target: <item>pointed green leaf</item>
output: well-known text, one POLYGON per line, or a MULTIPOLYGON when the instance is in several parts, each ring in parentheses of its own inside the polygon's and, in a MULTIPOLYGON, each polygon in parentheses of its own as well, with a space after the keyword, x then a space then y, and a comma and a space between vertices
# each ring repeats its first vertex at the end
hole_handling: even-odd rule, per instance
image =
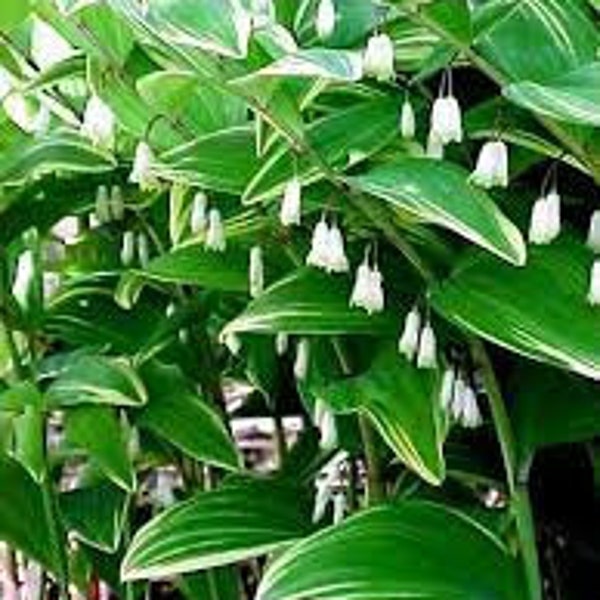
POLYGON ((298 488, 272 480, 246 479, 229 483, 219 490, 203 493, 187 501, 174 506, 151 521, 135 535, 122 564, 122 576, 124 580, 152 579, 230 564, 269 553, 284 546, 308 533, 310 521, 304 497, 298 488))
POLYGON ((517 562, 504 546, 489 532, 465 515, 453 509, 431 503, 411 501, 392 506, 383 506, 365 511, 336 527, 328 528, 293 546, 269 566, 259 586, 256 600, 307 600, 314 597, 323 600, 351 599, 356 600, 419 598, 434 600, 481 598, 497 600, 524 600, 527 596, 519 578, 517 562))
POLYGON ((531 248, 529 261, 525 268, 517 269, 501 263, 492 257, 479 254, 470 255, 463 260, 448 279, 432 290, 432 305, 447 319, 466 329, 514 352, 576 372, 593 379, 600 379, 600 339, 597 334, 600 327, 600 311, 587 303, 589 270, 593 261, 591 252, 578 242, 565 240, 548 246, 531 248))
POLYGON ((468 175, 463 169, 449 162, 418 158, 404 158, 371 170, 363 175, 350 178, 351 182, 363 191, 379 198, 421 220, 448 228, 468 240, 479 245, 513 264, 522 265, 526 258, 526 248, 519 230, 508 220, 484 191, 470 184, 467 179, 468 175))

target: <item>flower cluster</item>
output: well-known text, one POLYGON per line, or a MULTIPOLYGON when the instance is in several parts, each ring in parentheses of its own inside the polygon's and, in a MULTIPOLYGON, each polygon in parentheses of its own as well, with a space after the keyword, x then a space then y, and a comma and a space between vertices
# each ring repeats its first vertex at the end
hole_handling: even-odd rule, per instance
POLYGON ((137 256, 137 260, 140 267, 146 268, 150 261, 150 244, 147 236, 143 231, 136 235, 133 231, 127 230, 122 235, 120 254, 121 263, 126 267, 132 266, 137 256))
POLYGON ((329 225, 324 214, 315 227, 312 238, 310 251, 306 259, 307 264, 324 270, 329 273, 343 273, 349 271, 349 263, 345 251, 345 245, 342 233, 335 222, 329 225))
POLYGON ((362 308, 369 314, 380 312, 384 309, 385 299, 382 275, 375 260, 371 266, 370 254, 367 248, 363 261, 357 269, 355 281, 350 300, 350 306, 362 308))
POLYGON ((405 319, 403 330, 398 342, 398 351, 410 361, 416 360, 417 367, 423 369, 433 369, 437 368, 437 342, 435 334, 430 322, 422 319, 419 309, 415 305, 407 315, 405 319))
POLYGON ((466 377, 460 373, 453 367, 448 367, 445 371, 442 380, 440 395, 440 402, 442 409, 448 413, 455 421, 468 428, 475 428, 481 425, 482 421, 482 417, 478 406, 476 393, 472 385, 469 384, 466 377))

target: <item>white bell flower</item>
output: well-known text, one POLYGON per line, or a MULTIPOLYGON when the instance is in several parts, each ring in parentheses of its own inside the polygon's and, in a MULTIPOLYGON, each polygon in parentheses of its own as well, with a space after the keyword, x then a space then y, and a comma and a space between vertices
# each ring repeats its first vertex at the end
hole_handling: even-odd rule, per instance
POLYGON ((436 134, 442 144, 445 145, 454 142, 460 143, 463 139, 462 116, 460 106, 457 100, 451 93, 444 97, 438 97, 434 102, 431 115, 431 131, 436 134))
POLYGON ((296 355, 293 370, 295 378, 299 381, 304 381, 308 374, 310 358, 310 343, 307 338, 303 338, 298 341, 296 349, 296 355))
POLYGON ((263 261, 262 250, 260 246, 255 246, 251 248, 250 255, 249 278, 249 290, 251 298, 255 298, 264 292, 264 265, 263 261))
POLYGON ((405 319, 403 331, 398 343, 398 351, 406 357, 409 361, 413 360, 418 350, 419 342, 419 337, 421 326, 421 316, 417 307, 415 305, 407 315, 405 319))
POLYGON ((437 366, 437 344, 435 335, 430 323, 426 323, 421 332, 417 360, 417 367, 423 369, 435 369, 437 366))
POLYGON ((152 190, 158 186, 158 178, 152 173, 152 168, 155 163, 155 156, 150 146, 145 141, 140 141, 136 147, 134 161, 132 171, 129 177, 129 181, 139 185, 141 191, 152 190))
POLYGON ((387 34, 383 33, 374 35, 369 38, 363 59, 363 70, 365 75, 376 78, 379 81, 389 81, 393 80, 395 76, 394 61, 395 59, 393 42, 387 34))
POLYGON ((289 337, 287 333, 283 332, 279 332, 276 336, 275 341, 275 346, 277 355, 280 356, 284 355, 287 351, 289 346, 289 337))
POLYGON ((206 229, 208 221, 207 217, 208 199, 205 193, 200 191, 196 193, 193 200, 190 221, 190 226, 191 232, 195 235, 202 232, 206 229))
POLYGON ((586 244, 595 254, 600 254, 600 210, 595 210, 591 215, 586 244))
POLYGON ((301 198, 302 190, 299 178, 294 177, 286 183, 280 209, 280 221, 283 226, 299 225, 301 221, 301 198))
POLYGON ((94 93, 89 99, 84 110, 83 121, 81 128, 81 133, 91 141, 93 145, 104 149, 111 150, 115 147, 116 118, 110 107, 94 93))
POLYGON ((208 250, 218 252, 224 252, 226 248, 226 243, 225 230, 220 211, 214 208, 209 211, 208 220, 208 228, 205 240, 205 248, 208 250))
POLYGON ((401 130, 401 135, 403 139, 414 139, 416 132, 416 119, 413 107, 409 100, 407 98, 403 104, 401 110, 400 126, 401 130))
POLYGON ((486 142, 481 148, 475 169, 469 178, 474 184, 487 189, 494 187, 507 187, 508 183, 508 150, 506 144, 500 140, 486 142))
POLYGON ((348 272, 349 268, 349 263, 345 251, 345 245, 342 233, 337 225, 333 224, 329 229, 328 236, 328 253, 326 270, 329 272, 340 273, 348 272))
POLYGON ((455 368, 449 367, 444 371, 440 392, 440 404, 443 410, 447 410, 451 407, 453 398, 456 378, 455 368))
POLYGON ((311 244, 311 248, 306 260, 306 264, 320 268, 327 269, 329 265, 329 248, 330 244, 329 227, 323 215, 315 227, 312 237, 311 244))
POLYGON ((444 157, 444 145, 441 140, 437 133, 432 130, 430 130, 428 135, 426 153, 427 157, 437 160, 442 160, 444 157))
POLYGON ((134 232, 130 231, 126 231, 123 235, 120 253, 120 258, 123 266, 130 266, 133 262, 135 254, 135 236, 134 232))

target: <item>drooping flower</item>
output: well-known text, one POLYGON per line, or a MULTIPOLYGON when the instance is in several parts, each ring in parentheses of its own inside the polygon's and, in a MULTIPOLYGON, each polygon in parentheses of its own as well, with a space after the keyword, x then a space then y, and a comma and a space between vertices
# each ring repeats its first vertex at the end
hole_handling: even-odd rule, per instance
POLYGON ((81 128, 81 133, 91 141, 93 145, 99 147, 111 150, 114 146, 115 140, 116 120, 114 114, 109 106, 105 103, 94 93, 88 101, 84 110, 83 121, 81 128))
POLYGON ((154 492, 153 496, 156 504, 162 508, 166 508, 172 505, 176 500, 174 493, 174 483, 173 474, 167 469, 160 468, 156 470, 156 476, 154 492))
POLYGON ((430 130, 428 135, 426 153, 427 157, 438 160, 442 160, 444 157, 444 145, 436 132, 430 130))
POLYGON ((298 177, 295 176, 286 183, 280 209, 280 221, 283 226, 299 225, 301 221, 301 193, 302 195, 301 183, 298 177))
POLYGON ((398 343, 398 351, 406 357, 409 361, 413 360, 417 352, 419 344, 419 335, 421 327, 421 316, 417 307, 415 305, 407 315, 405 319, 403 331, 398 343))
POLYGON ((367 250, 363 261, 357 270, 355 281, 349 303, 351 307, 358 307, 364 309, 369 315, 384 310, 385 300, 382 277, 377 265, 371 267, 368 252, 367 250))
POLYGON ((530 243, 541 245, 551 243, 560 234, 561 226, 561 202, 559 194, 553 189, 547 196, 539 198, 534 204, 531 215, 529 231, 529 239, 530 243))
POLYGON ((122 191, 120 185, 113 185, 111 189, 110 198, 110 202, 109 206, 112 219, 119 221, 123 219, 125 206, 122 191))
POLYGON ((595 254, 600 254, 600 210, 595 210, 591 215, 586 244, 595 254))
POLYGON ((297 343, 295 360, 293 369, 294 375, 298 381, 303 381, 306 379, 308 372, 310 357, 310 344, 308 338, 301 338, 297 343))
POLYGON ((462 375, 457 375, 454 385, 454 390, 451 407, 450 407, 452 416, 456 422, 461 420, 464 408, 464 401, 467 384, 462 375))
POLYGON ((101 225, 109 222, 111 219, 110 202, 108 188, 104 185, 100 185, 97 189, 95 203, 95 214, 99 224, 101 225))
POLYGON ((401 109, 401 119, 400 117, 401 135, 403 139, 414 139, 416 132, 416 120, 414 110, 408 97, 404 102, 401 109))
POLYGON ((462 116, 460 106, 457 99, 450 92, 446 97, 440 96, 434 102, 431 115, 431 133, 436 135, 440 142, 444 145, 454 142, 460 143, 463 139, 462 116))
POLYGON ((349 263, 345 251, 345 245, 342 233, 338 226, 334 223, 329 229, 328 236, 328 253, 326 270, 329 272, 342 273, 349 271, 349 263))
POLYGON ((282 356, 287 352, 289 344, 289 337, 287 333, 283 332, 279 332, 276 336, 275 343, 276 352, 278 356, 282 356))
POLYGON ((320 445, 323 449, 330 450, 334 448, 337 444, 337 429, 334 414, 326 404, 318 398, 315 405, 315 423, 320 432, 320 445))
POLYGON ((486 142, 482 147, 475 168, 469 179, 475 184, 486 189, 494 187, 507 187, 508 183, 508 150, 506 144, 500 140, 486 142))
POLYGON ((208 199, 205 193, 200 191, 195 194, 193 201, 190 219, 190 226, 191 232, 195 235, 204 231, 207 225, 207 215, 208 199))
POLYGON ((453 398, 456 379, 456 373, 454 367, 448 367, 444 372, 440 392, 440 404, 443 410, 447 410, 451 407, 453 398))
POLYGON ((333 458, 322 468, 315 480, 316 493, 315 497, 313 517, 313 522, 318 523, 324 516, 327 508, 333 497, 335 490, 340 488, 340 471, 343 464, 348 458, 347 452, 342 451, 335 454, 333 458))
POLYGON ((225 228, 224 227, 220 211, 213 207, 209 212, 208 219, 208 228, 205 240, 205 248, 208 250, 218 252, 224 252, 226 248, 225 228))
POLYGON ((140 232, 137 237, 137 251, 138 261, 141 267, 145 268, 148 266, 150 258, 150 251, 148 237, 144 232, 140 232))
POLYGON ((120 253, 121 262, 123 266, 129 266, 132 264, 135 254, 135 235, 133 231, 125 231, 123 235, 120 253))
POLYGON ((464 427, 471 428, 475 428, 481 425, 482 419, 477 402, 475 390, 469 385, 467 385, 464 391, 462 401, 462 408, 461 423, 464 427))
POLYGON ((346 494, 343 490, 339 490, 334 494, 333 499, 333 524, 336 525, 342 522, 347 512, 348 508, 348 502, 346 494))
POLYGON ((434 331, 429 322, 427 322, 423 328, 420 336, 418 353, 417 358, 417 367, 423 369, 433 369, 437 368, 437 343, 434 331))
POLYGON ((150 146, 145 141, 140 141, 136 148, 132 171, 129 177, 129 182, 138 184, 142 191, 153 189, 158 186, 158 178, 152 173, 152 168, 155 162, 155 156, 150 146))
POLYGON ((328 269, 329 263, 329 247, 330 243, 329 228, 324 215, 323 215, 315 227, 312 237, 311 244, 311 248, 306 260, 306 264, 320 268, 328 269))
POLYGON ((320 0, 317 8, 316 21, 315 25, 318 37, 323 41, 324 41, 330 38, 334 32, 336 24, 336 8, 334 0, 320 0))
POLYGON ((262 250, 259 246, 254 246, 250 252, 249 279, 249 290, 251 298, 255 298, 264 292, 264 268, 262 250))
POLYGON ((394 46, 390 37, 384 33, 374 35, 369 38, 363 59, 363 69, 366 76, 374 77, 379 81, 388 81, 393 80, 395 76, 394 63, 394 46))
POLYGON ((588 301, 591 305, 595 306, 600 305, 600 260, 595 260, 592 266, 590 274, 590 280, 588 296, 588 301))

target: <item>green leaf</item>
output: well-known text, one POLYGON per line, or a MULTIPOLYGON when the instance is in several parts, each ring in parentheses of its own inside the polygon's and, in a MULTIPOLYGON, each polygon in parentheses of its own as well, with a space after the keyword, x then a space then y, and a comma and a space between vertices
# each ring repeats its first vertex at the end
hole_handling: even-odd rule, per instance
POLYGON ((183 594, 187 600, 196 600, 200 598, 204 600, 239 600, 241 594, 237 568, 235 567, 222 567, 181 577, 177 587, 183 594))
POLYGON ((68 530, 75 533, 79 539, 105 552, 113 553, 118 550, 126 519, 128 502, 128 495, 120 489, 108 483, 100 483, 66 492, 60 495, 60 507, 68 530))
POLYGON ((127 442, 119 421, 114 411, 109 407, 91 405, 71 408, 66 414, 65 427, 67 441, 75 447, 85 450, 93 462, 117 485, 127 491, 134 491, 136 484, 135 472, 129 457, 127 442))
POLYGON ((0 6, 0 31, 7 32, 14 28, 26 19, 31 9, 31 4, 30 0, 3 0, 0 6))
POLYGON ((479 254, 469 255, 459 263, 451 276, 432 290, 431 300, 434 308, 452 322, 503 347, 528 357, 573 371, 594 379, 600 379, 600 340, 596 333, 600 325, 600 313, 586 302, 589 272, 593 259, 590 251, 578 242, 564 240, 549 246, 531 248, 529 261, 525 268, 516 269, 501 263, 491 257, 479 254))
POLYGON ((344 276, 332 276, 311 268, 302 268, 273 285, 248 305, 245 311, 225 327, 224 333, 262 333, 272 334, 283 332, 304 335, 360 334, 373 335, 395 333, 397 328, 394 318, 388 313, 369 315, 360 309, 350 307, 351 282, 344 276))
POLYGON ((403 462, 429 483, 439 485, 444 477, 445 471, 442 447, 443 443, 438 406, 438 380, 434 372, 417 368, 399 355, 393 342, 381 348, 367 372, 360 376, 332 383, 316 391, 316 395, 322 398, 337 412, 360 412, 368 415, 390 447, 403 462))
POLYGON ((248 259, 247 252, 230 245, 224 253, 205 250, 201 244, 194 244, 180 247, 151 261, 145 271, 135 273, 148 278, 163 282, 195 285, 225 291, 242 292, 248 289, 248 259))
POLYGON ((0 538, 16 549, 20 550, 27 555, 53 571, 57 570, 56 548, 53 544, 51 532, 47 519, 41 489, 23 467, 16 461, 0 453, 0 480, 2 484, 2 492, 0 496, 0 538))
POLYGON ((565 3, 560 0, 545 0, 541 2, 523 2, 519 0, 483 2, 475 12, 476 27, 478 31, 476 39, 476 49, 511 81, 516 82, 523 80, 541 82, 557 77, 595 59, 598 42, 598 34, 592 21, 583 9, 583 5, 577 1, 565 3))
POLYGON ((176 147, 161 155, 160 162, 155 169, 156 173, 166 179, 185 182, 190 185, 235 195, 242 193, 252 176, 258 165, 254 146, 254 131, 251 127, 243 126, 219 131, 200 137, 189 143, 176 147))
POLYGON ((192 391, 177 368, 148 362, 143 368, 142 375, 147 386, 150 400, 138 417, 137 424, 150 430, 198 460, 230 470, 237 470, 240 466, 240 460, 231 437, 215 410, 202 401, 200 397, 192 391))
POLYGON ((50 408, 66 407, 84 404, 103 404, 119 406, 141 406, 147 401, 147 394, 143 384, 136 372, 124 360, 98 356, 77 356, 50 386, 46 394, 46 403, 50 408))
POLYGON ((419 219, 448 228, 468 240, 479 245, 509 262, 518 265, 524 264, 526 259, 526 248, 519 230, 508 220, 484 191, 470 184, 463 169, 449 162, 418 158, 404 158, 375 168, 363 175, 350 178, 350 182, 365 192, 381 199, 419 219))
POLYGON ((168 1, 150 3, 146 21, 148 25, 164 39, 172 44, 196 48, 234 58, 244 58, 247 53, 247 48, 251 30, 250 16, 239 0, 206 0, 199 6, 195 0, 166 0, 168 1))
POLYGON ((13 423, 15 439, 15 456, 37 482, 40 483, 46 474, 46 468, 44 454, 45 432, 45 423, 44 416, 39 407, 34 405, 25 406, 23 413, 15 418, 13 423))
POLYGON ((41 139, 33 139, 4 151, 0 160, 0 181, 4 183, 18 183, 35 176, 56 172, 87 173, 99 173, 111 170, 115 167, 114 159, 107 154, 93 147, 79 136, 63 132, 53 134, 41 139))
POLYGON ((272 480, 246 479, 229 483, 219 490, 203 493, 187 501, 174 506, 151 521, 135 535, 122 564, 122 576, 124 580, 151 579, 220 566, 260 556, 276 550, 305 535, 309 530, 309 519, 303 495, 298 488, 272 480))
POLYGON ((556 369, 538 365, 520 364, 513 376, 513 384, 509 386, 509 396, 513 399, 511 415, 521 462, 526 463, 537 449, 551 445, 582 442, 595 438, 600 430, 600 386, 596 383, 556 369))
POLYGON ((311 77, 322 78, 326 80, 351 82, 358 81, 362 78, 362 54, 355 51, 334 50, 322 48, 311 48, 313 49, 302 50, 295 54, 284 57, 262 69, 251 77, 311 77))
POLYGON ((600 63, 592 63, 544 84, 530 81, 520 81, 504 88, 503 93, 509 100, 524 108, 553 119, 570 123, 600 126, 600 116, 597 109, 600 104, 600 63))
POLYGON ((29 406, 42 407, 42 397, 38 389, 32 382, 26 381, 16 383, 0 393, 0 411, 15 413, 23 413, 29 406))
MULTIPOLYGON (((351 154, 358 155, 364 160, 382 148, 396 135, 398 116, 398 100, 387 97, 378 97, 335 112, 316 121, 307 127, 306 136, 308 143, 329 166, 347 166, 351 154)), ((299 155, 296 165, 290 153, 288 144, 278 144, 265 158, 261 166, 244 191, 243 201, 248 204, 274 198, 281 195, 288 180, 295 174, 306 184, 320 181, 324 176, 322 168, 315 164, 311 157, 299 155)))
POLYGON ((517 563, 504 546, 486 530, 465 515, 453 509, 427 502, 404 502, 396 506, 383 506, 371 509, 349 519, 340 526, 328 528, 295 545, 269 566, 259 586, 257 600, 302 600, 313 598, 336 600, 350 598, 357 600, 412 598, 426 598, 432 600, 446 600, 450 598, 487 598, 497 600, 524 600, 527 596, 518 576, 517 563))

